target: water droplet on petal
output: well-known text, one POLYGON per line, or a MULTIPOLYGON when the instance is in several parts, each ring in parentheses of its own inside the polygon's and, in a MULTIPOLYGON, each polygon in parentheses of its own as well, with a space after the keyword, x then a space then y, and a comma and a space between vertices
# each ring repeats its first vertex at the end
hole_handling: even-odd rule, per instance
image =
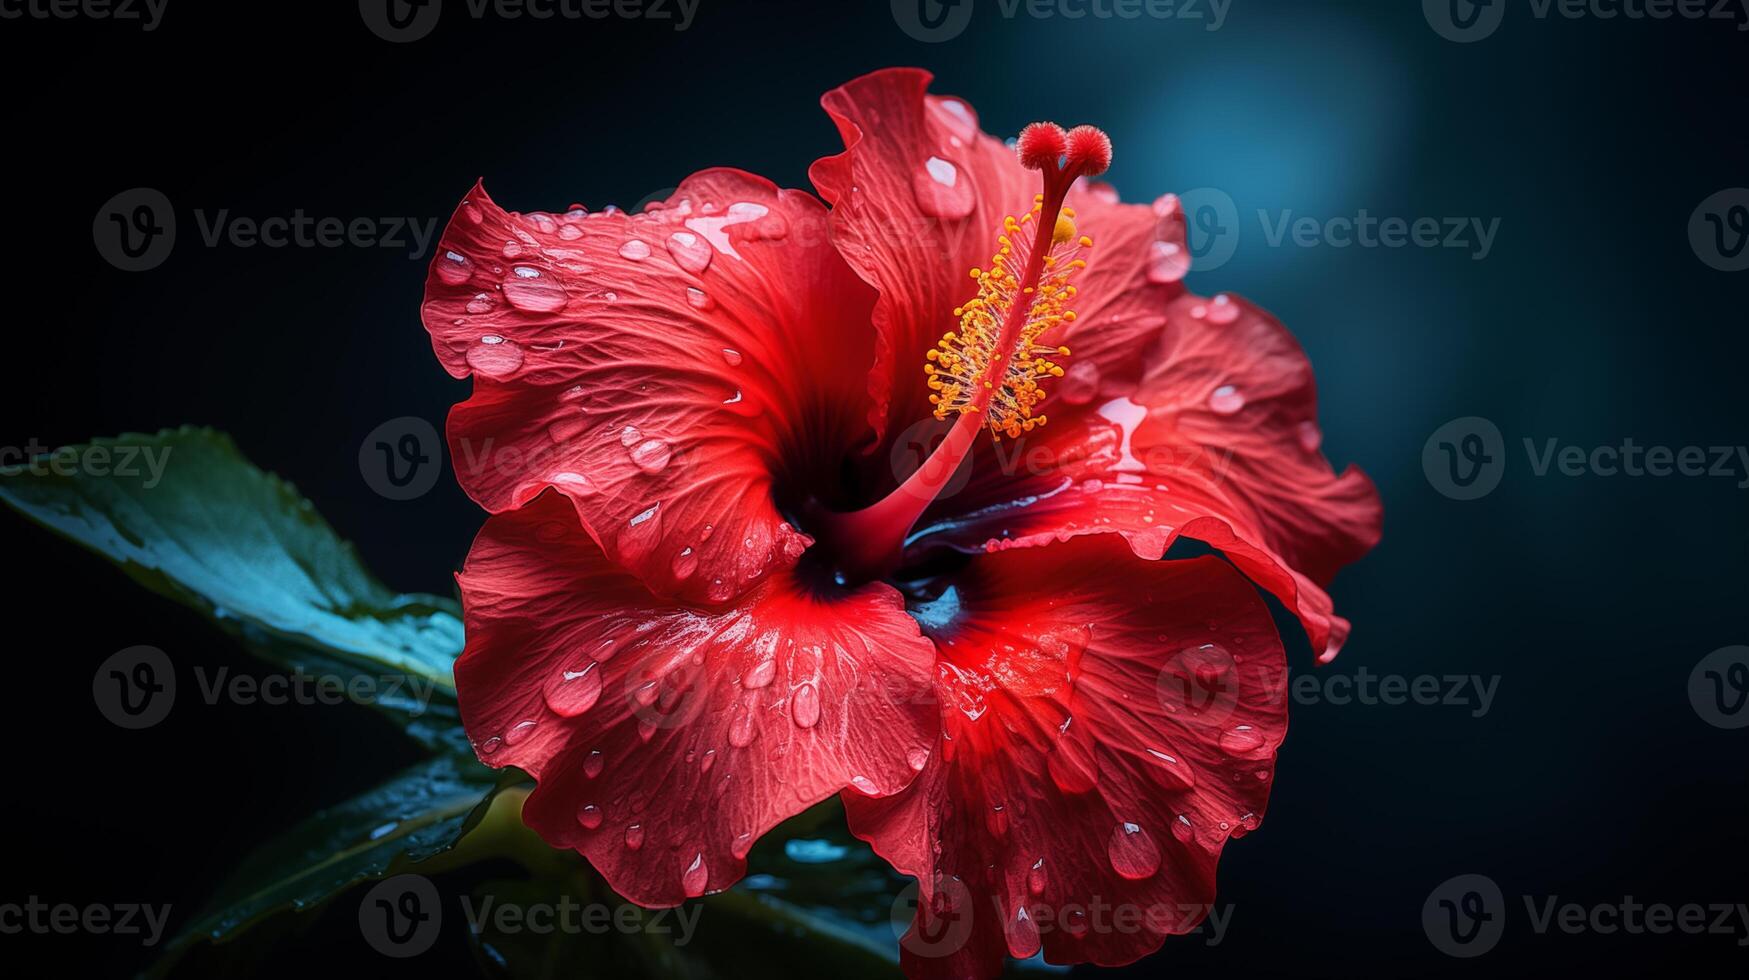
POLYGON ((473 273, 473 265, 466 256, 452 250, 445 252, 434 268, 440 280, 449 285, 459 285, 468 281, 473 273))
POLYGON ((693 548, 687 547, 675 555, 672 564, 672 571, 675 579, 687 579, 697 570, 698 560, 693 548))
POLYGON ((706 310, 713 308, 714 302, 704 290, 694 287, 688 287, 686 291, 687 301, 694 309, 706 310))
POLYGON ((1216 296, 1211 300, 1207 307, 1206 316, 1209 322, 1222 325, 1230 323, 1237 319, 1240 311, 1238 305, 1232 301, 1228 295, 1223 293, 1216 296))
POLYGON ((1218 414, 1231 415, 1241 410, 1247 404, 1243 395, 1234 385, 1223 385, 1216 388, 1211 394, 1208 401, 1209 408, 1218 414))
POLYGON ((633 239, 624 243, 619 250, 619 255, 627 260, 636 261, 641 261, 648 258, 651 254, 650 245, 638 239, 633 239))
POLYGON ((562 717, 575 717, 581 715, 595 705, 599 699, 602 689, 601 671, 597 662, 592 661, 579 670, 562 670, 548 680, 544 690, 544 697, 549 708, 562 717))
POLYGON ((696 854, 691 862, 682 873, 682 881, 683 889, 687 897, 698 897, 704 894, 708 880, 708 870, 703 861, 702 852, 696 854))
POLYGON ((467 312, 471 314, 482 314, 487 312, 493 307, 493 299, 489 293, 482 292, 475 295, 466 306, 467 312))
POLYGON ((819 721, 820 707, 818 690, 812 682, 805 682, 794 691, 791 708, 794 724, 804 729, 813 727, 819 721))
POLYGON ((689 231, 679 231, 671 235, 667 241, 667 249, 674 260, 682 269, 695 275, 703 273, 709 266, 715 253, 709 243, 689 231))
POLYGON ((664 440, 652 439, 643 442, 631 449, 630 455, 633 462, 646 473, 657 473, 664 469, 670 461, 672 453, 671 447, 664 440))
POLYGON ((1174 837, 1181 842, 1188 842, 1194 837, 1194 828, 1188 816, 1179 814, 1171 824, 1171 830, 1174 837))
POLYGON ((1048 884, 1048 874, 1045 869, 1045 859, 1041 856, 1031 868, 1028 875, 1028 889, 1034 895, 1039 895, 1044 892, 1048 884))
POLYGON ((599 828, 603 821, 604 816, 600 808, 592 803, 584 806, 578 813, 578 823, 586 829, 593 830, 599 828))
POLYGON ((1158 870, 1161 858, 1158 846, 1148 832, 1135 823, 1124 822, 1115 827, 1108 844, 1108 856, 1114 872, 1127 879, 1138 880, 1150 877, 1158 870))
POLYGON ((521 346, 494 334, 483 338, 467 352, 467 363, 477 373, 490 379, 502 379, 513 375, 523 365, 524 353, 521 346))
POLYGON ((530 267, 520 266, 513 269, 513 277, 505 280, 502 285, 504 296, 513 307, 524 312, 543 313, 560 310, 566 305, 568 297, 563 287, 554 279, 542 276, 539 270, 530 267))
POLYGON ((1231 730, 1222 733, 1218 742, 1223 750, 1234 755, 1248 755, 1263 747, 1265 743, 1263 736, 1249 725, 1240 725, 1231 730))
POLYGON ((1303 421, 1297 425, 1297 438, 1302 449, 1308 453, 1317 452, 1321 447, 1323 435, 1320 429, 1316 423, 1311 421, 1303 421))
POLYGON ((927 749, 917 748, 909 752, 907 758, 908 765, 915 771, 922 771, 927 765, 931 754, 927 749))
POLYGON ((1188 250, 1177 242, 1155 241, 1149 249, 1146 276, 1149 281, 1156 284, 1166 284, 1181 281, 1190 270, 1192 258, 1188 250))
POLYGON ((775 657, 767 655, 754 664, 743 679, 743 686, 750 689, 758 689, 770 685, 775 677, 776 669, 775 657))
POLYGON ((850 779, 850 785, 864 795, 874 797, 880 795, 880 789, 868 776, 856 775, 850 779))
POLYGON ((1090 361, 1082 361, 1074 364, 1068 369, 1058 387, 1059 397, 1071 404, 1085 404, 1092 401, 1098 393, 1100 381, 1100 371, 1097 365, 1090 361))
POLYGON ((644 840, 644 831, 641 824, 632 824, 626 828, 625 837, 625 842, 628 849, 635 851, 641 848, 644 840))
POLYGON ((504 736, 505 745, 515 745, 527 739, 538 725, 538 721, 530 720, 524 720, 513 726, 504 736))
POLYGON ((1010 955, 1017 959, 1027 959, 1039 952, 1040 944, 1039 929, 1025 904, 1020 904, 1006 930, 1007 947, 1010 955))
POLYGON ((605 758, 602 752, 598 750, 592 750, 585 759, 583 765, 583 770, 586 777, 592 779, 598 776, 604 768, 605 758))
POLYGON ((743 832, 734 837, 731 847, 732 853, 738 859, 745 859, 750 851, 753 844, 753 835, 749 832, 743 832))
POLYGON ((743 360, 743 355, 738 351, 728 348, 722 348, 722 354, 727 364, 731 366, 737 366, 741 364, 743 360))
POLYGON ((913 191, 920 210, 931 216, 946 219, 960 219, 970 215, 975 206, 975 193, 970 180, 964 178, 955 164, 939 157, 932 156, 923 163, 913 178, 913 191))
POLYGON ((554 485, 562 490, 582 496, 592 495, 598 492, 598 487, 586 477, 581 474, 570 472, 561 472, 554 475, 551 480, 554 485))

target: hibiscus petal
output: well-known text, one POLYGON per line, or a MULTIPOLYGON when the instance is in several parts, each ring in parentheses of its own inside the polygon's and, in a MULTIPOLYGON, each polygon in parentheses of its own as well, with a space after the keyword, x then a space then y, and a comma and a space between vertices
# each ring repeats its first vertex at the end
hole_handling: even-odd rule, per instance
POLYGON ((460 577, 468 642, 456 668, 461 714, 480 759, 493 766, 518 766, 538 779, 523 817, 549 844, 578 849, 627 899, 654 908, 727 887, 745 873, 745 855, 755 840, 781 821, 847 787, 853 795, 893 793, 908 784, 937 731, 937 713, 927 692, 935 653, 890 587, 874 583, 831 602, 815 598, 786 573, 772 575, 730 607, 702 608, 655 598, 641 583, 612 564, 579 526, 564 498, 550 493, 487 522, 460 577))
POLYGON ((1114 538, 1083 538, 1039 552, 1008 552, 977 560, 937 606, 922 613, 942 658, 936 686, 942 705, 942 743, 916 782, 902 794, 879 800, 846 797, 851 827, 899 870, 920 880, 919 918, 901 948, 909 976, 995 976, 1003 953, 1026 958, 1042 947, 1049 962, 1120 965, 1158 949, 1165 935, 1193 929, 1213 903, 1216 862, 1227 840, 1256 828, 1262 819, 1286 718, 1284 653, 1267 608, 1249 583, 1218 557, 1138 564, 1114 538))
POLYGON ((724 603, 772 570, 791 565, 810 541, 785 523, 772 498, 773 485, 796 467, 836 468, 836 455, 867 435, 865 402, 856 397, 874 355, 867 323, 874 296, 827 245, 826 212, 816 199, 741 172, 720 170, 697 174, 645 214, 513 214, 502 210, 479 188, 462 204, 443 236, 427 285, 423 315, 439 358, 454 376, 474 375, 475 394, 452 412, 449 429, 457 475, 469 495, 494 514, 515 508, 551 487, 565 493, 607 556, 631 569, 657 594, 724 603))
POLYGON ((1023 170, 1012 150, 980 131, 975 114, 964 100, 926 94, 932 75, 920 69, 887 69, 858 78, 826 94, 821 103, 835 123, 846 146, 844 153, 815 162, 809 176, 830 206, 833 238, 844 259, 880 294, 872 319, 878 334, 877 360, 865 383, 874 402, 868 419, 878 432, 900 428, 931 415, 922 369, 925 352, 955 326, 954 308, 976 294, 967 272, 989 262, 1004 215, 1024 213, 1040 189, 1038 174, 1023 170))
POLYGON ((1323 587, 1341 566, 1360 557, 1378 541, 1382 514, 1375 487, 1354 467, 1337 476, 1320 452, 1312 371, 1295 340, 1267 314, 1234 296, 1207 300, 1187 293, 1161 308, 1162 325, 1151 345, 1144 374, 1128 395, 1104 401, 1065 391, 1063 406, 1051 408, 1051 425, 1019 440, 981 446, 963 491, 933 507, 914 536, 914 549, 943 544, 970 551, 1027 547, 1094 533, 1119 532, 1142 558, 1159 558, 1181 534, 1222 549, 1238 566, 1297 613, 1321 659, 1333 658, 1348 634, 1348 623, 1335 615, 1323 587))

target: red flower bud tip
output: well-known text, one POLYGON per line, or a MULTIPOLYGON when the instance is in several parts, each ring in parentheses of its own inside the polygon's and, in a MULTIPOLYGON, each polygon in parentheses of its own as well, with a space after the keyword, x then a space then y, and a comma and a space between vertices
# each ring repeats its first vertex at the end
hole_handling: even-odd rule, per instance
POLYGON ((1066 133, 1059 125, 1047 122, 1037 122, 1026 126, 1020 133, 1017 143, 1017 153, 1023 166, 1032 170, 1054 170, 1058 161, 1065 153, 1068 145, 1066 133))
POLYGON ((1083 176, 1094 176, 1104 173, 1111 164, 1113 151, 1111 138, 1103 131, 1090 125, 1080 125, 1068 132, 1066 153, 1069 169, 1083 176))

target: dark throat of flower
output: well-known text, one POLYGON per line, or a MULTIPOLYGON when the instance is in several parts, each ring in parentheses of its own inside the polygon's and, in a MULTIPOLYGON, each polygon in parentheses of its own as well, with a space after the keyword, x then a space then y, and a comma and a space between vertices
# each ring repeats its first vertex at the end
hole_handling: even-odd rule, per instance
POLYGON ((924 370, 937 420, 958 416, 942 441, 918 469, 885 498, 861 511, 818 513, 809 527, 829 550, 838 574, 846 581, 866 580, 891 573, 900 563, 906 536, 972 451, 980 430, 1015 439, 1047 422, 1046 416, 1036 411, 1046 399, 1040 382, 1064 374, 1056 358, 1068 356, 1068 348, 1040 343, 1045 335, 1075 320, 1073 279, 1087 265, 1084 256, 1094 243, 1076 230, 1074 209, 1064 206, 1067 195, 1077 178, 1104 173, 1111 161, 1111 141, 1101 130, 1085 125, 1066 132, 1053 123, 1034 123, 1022 131, 1015 147, 1023 165, 1042 174, 1044 187, 1027 214, 1005 217, 989 267, 970 270, 978 294, 953 312, 960 324, 928 352, 924 370))

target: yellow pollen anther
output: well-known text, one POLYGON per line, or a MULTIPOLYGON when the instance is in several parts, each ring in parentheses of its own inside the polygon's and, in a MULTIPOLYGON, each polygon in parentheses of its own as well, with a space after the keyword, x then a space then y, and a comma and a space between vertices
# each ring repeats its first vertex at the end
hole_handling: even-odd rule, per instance
POLYGON ((983 411, 983 426, 996 435, 1014 438, 1044 425, 1045 415, 1034 411, 1047 399, 1039 384, 1045 378, 1062 378, 1066 371, 1054 358, 1067 357, 1070 349, 1059 344, 1040 344, 1043 335, 1075 321, 1076 313, 1067 307, 1077 294, 1070 280, 1086 267, 1085 252, 1092 247, 1092 238, 1078 234, 1072 209, 1064 208, 1053 218, 1043 212, 1044 196, 1039 194, 1031 211, 1017 218, 1006 215, 998 239, 1000 251, 987 268, 973 268, 969 276, 977 282, 978 294, 953 310, 960 324, 927 353, 925 368, 936 418, 945 420, 952 415, 983 411), (1036 233, 1017 234, 1033 220, 1051 221, 1045 254, 1037 257, 1037 283, 1022 282, 1034 265, 1033 250, 1042 246, 1036 233))

